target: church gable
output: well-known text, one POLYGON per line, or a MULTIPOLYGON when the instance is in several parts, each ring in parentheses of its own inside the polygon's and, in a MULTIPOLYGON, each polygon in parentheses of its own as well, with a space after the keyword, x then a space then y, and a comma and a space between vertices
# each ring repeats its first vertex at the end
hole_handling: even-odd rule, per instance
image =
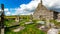
POLYGON ((49 17, 53 18, 53 11, 48 10, 44 5, 42 5, 42 0, 41 1, 41 3, 38 4, 38 6, 33 14, 33 17, 39 19, 40 17, 41 15, 42 17, 43 18, 51 18, 49 17))

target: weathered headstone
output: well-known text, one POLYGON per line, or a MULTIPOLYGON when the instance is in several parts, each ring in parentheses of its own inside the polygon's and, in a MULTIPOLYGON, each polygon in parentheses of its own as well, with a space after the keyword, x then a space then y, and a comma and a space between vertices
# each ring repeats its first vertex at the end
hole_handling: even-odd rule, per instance
POLYGON ((50 28, 47 33, 48 34, 58 34, 59 33, 58 29, 54 28, 50 28))
POLYGON ((20 18, 19 20, 19 16, 17 16, 15 20, 17 22, 19 22, 20 18))
POLYGON ((19 27, 13 30, 14 32, 18 32, 26 28, 22 26, 19 27))

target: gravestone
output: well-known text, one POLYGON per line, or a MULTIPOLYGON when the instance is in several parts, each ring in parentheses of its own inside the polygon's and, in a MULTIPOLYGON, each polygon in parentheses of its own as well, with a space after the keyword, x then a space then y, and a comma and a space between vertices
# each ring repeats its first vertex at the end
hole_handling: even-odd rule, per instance
POLYGON ((58 34, 59 33, 58 29, 54 28, 50 28, 47 33, 48 34, 58 34))
POLYGON ((19 22, 20 18, 19 20, 19 16, 18 15, 15 19, 16 22, 19 22))

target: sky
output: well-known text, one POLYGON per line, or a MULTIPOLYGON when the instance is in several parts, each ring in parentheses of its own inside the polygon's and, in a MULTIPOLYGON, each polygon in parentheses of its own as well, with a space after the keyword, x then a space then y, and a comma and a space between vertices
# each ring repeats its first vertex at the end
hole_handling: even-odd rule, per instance
MULTIPOLYGON (((34 13, 34 11, 37 7, 40 2, 40 0, 1 0, 0 3, 0 4, 4 4, 4 9, 5 15, 8 15, 6 16, 11 15, 29 15, 34 13)), ((58 12, 60 12, 60 0, 41 0, 43 1, 43 5, 47 7, 49 9, 54 10, 58 12)), ((0 10, 1 12, 1 8, 0 10)))

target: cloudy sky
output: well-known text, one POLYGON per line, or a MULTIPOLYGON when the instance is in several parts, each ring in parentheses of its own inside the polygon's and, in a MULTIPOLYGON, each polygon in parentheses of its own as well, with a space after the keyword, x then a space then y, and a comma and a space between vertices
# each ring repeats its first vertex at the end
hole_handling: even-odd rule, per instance
MULTIPOLYGON (((40 4, 40 0, 1 0, 0 3, 1 5, 3 3, 5 8, 4 11, 5 11, 5 15, 28 15, 33 14, 34 11, 38 5, 39 2, 40 4)), ((60 12, 60 0, 43 0, 43 5, 52 10, 54 10, 60 12)), ((1 12, 1 8, 0 10, 1 12)))

